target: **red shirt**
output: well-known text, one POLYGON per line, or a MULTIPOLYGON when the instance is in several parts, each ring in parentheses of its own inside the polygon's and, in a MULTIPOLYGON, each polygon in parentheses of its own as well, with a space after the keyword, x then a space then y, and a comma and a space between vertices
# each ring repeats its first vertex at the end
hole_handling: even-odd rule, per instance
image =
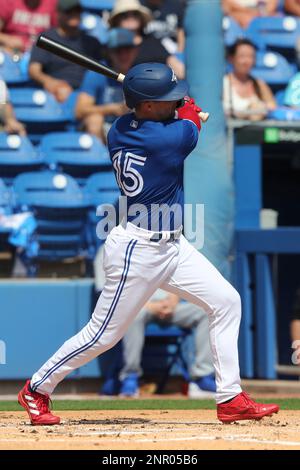
POLYGON ((2 33, 10 34, 20 37, 24 44, 25 49, 29 49, 32 45, 38 35, 44 31, 56 25, 56 6, 57 0, 40 0, 40 4, 35 9, 30 9, 26 4, 25 0, 0 0, 0 18, 3 22, 2 33))

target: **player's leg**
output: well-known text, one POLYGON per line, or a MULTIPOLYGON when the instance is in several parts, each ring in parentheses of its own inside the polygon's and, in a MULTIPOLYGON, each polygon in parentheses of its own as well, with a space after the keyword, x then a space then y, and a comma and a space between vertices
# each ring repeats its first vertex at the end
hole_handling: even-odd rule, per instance
POLYGON ((40 394, 51 394, 59 382, 69 373, 93 359, 100 354, 113 346, 122 338, 131 322, 160 284, 161 280, 169 276, 174 269, 178 255, 178 250, 172 246, 163 250, 156 246, 146 249, 142 242, 130 238, 126 235, 122 236, 116 227, 106 243, 104 258, 106 277, 106 283, 90 321, 79 333, 64 343, 60 349, 34 374, 30 383, 31 390, 40 394))
POLYGON ((175 272, 162 287, 197 305, 205 310, 208 315, 209 321, 210 340, 216 376, 217 390, 217 403, 229 400, 241 392, 239 370, 237 343, 241 314, 240 298, 237 292, 223 277, 213 265, 182 236, 180 240, 180 251, 178 264, 175 272))
POLYGON ((241 392, 238 353, 238 338, 241 315, 241 303, 239 294, 208 260, 200 253, 182 236, 179 242, 179 258, 176 270, 161 287, 180 296, 204 309, 208 313, 209 323, 210 340, 216 377, 217 390, 216 399, 218 406, 218 417, 223 421, 233 421, 237 419, 258 419, 264 416, 278 411, 278 405, 260 405, 250 400, 248 396, 241 392))

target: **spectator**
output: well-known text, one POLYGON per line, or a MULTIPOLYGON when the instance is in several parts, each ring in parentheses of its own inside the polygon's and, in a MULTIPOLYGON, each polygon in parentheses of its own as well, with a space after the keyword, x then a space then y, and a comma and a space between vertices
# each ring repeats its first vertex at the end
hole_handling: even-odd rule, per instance
POLYGON ((185 36, 183 26, 183 22, 186 2, 182 0, 141 0, 141 3, 149 9, 152 13, 153 19, 147 25, 145 31, 146 34, 153 34, 156 38, 161 40, 166 49, 172 54, 183 51, 185 46, 185 36))
POLYGON ((300 16, 300 0, 285 0, 284 7, 285 12, 288 14, 296 16, 300 16))
POLYGON ((25 129, 22 123, 17 120, 14 114, 13 107, 9 102, 9 98, 8 91, 6 85, 4 81, 0 80, 0 131, 4 131, 10 133, 18 134, 22 136, 26 135, 25 129))
POLYGON ((146 62, 156 62, 165 63, 172 67, 178 78, 180 79, 184 78, 185 72, 184 64, 178 60, 175 56, 169 53, 159 40, 152 35, 145 36, 144 31, 145 28, 152 18, 150 11, 145 7, 142 6, 138 0, 117 0, 111 14, 109 21, 111 27, 119 27, 128 29, 135 32, 135 38, 137 42, 141 42, 138 55, 135 61, 135 64, 146 62))
MULTIPOLYGON (((106 131, 108 127, 114 121, 116 117, 120 116, 129 111, 124 101, 122 84, 114 80, 110 79, 89 70, 84 78, 77 101, 76 112, 77 118, 81 120, 84 129, 88 132, 97 136, 105 142, 106 140, 106 131)), ((136 44, 134 32, 120 28, 114 28, 109 31, 107 44, 108 58, 108 64, 115 70, 121 73, 126 74, 133 64, 138 54, 138 47, 136 44)))
MULTIPOLYGON (((62 102, 66 100, 72 91, 80 87, 85 72, 82 67, 67 61, 55 55, 34 46, 31 54, 29 70, 30 77, 55 96, 58 101, 62 102)), ((101 44, 94 38, 79 30, 81 9, 80 0, 58 0, 57 9, 58 24, 57 28, 50 29, 45 35, 50 38, 58 41, 80 52, 90 56, 100 61, 103 57, 101 44)))
POLYGON ((243 28, 247 28, 252 20, 257 17, 262 16, 271 16, 276 15, 278 6, 278 0, 222 0, 223 8, 224 13, 229 16, 233 18, 243 28))
POLYGON ((224 78, 223 89, 223 103, 225 114, 229 117, 244 119, 249 119, 254 121, 264 119, 269 111, 276 108, 276 102, 270 88, 263 80, 255 78, 251 76, 251 70, 255 64, 255 59, 256 52, 255 47, 252 42, 246 39, 240 39, 230 47, 228 56, 233 68, 231 73, 227 74, 224 78))
MULTIPOLYGON (((179 297, 173 294, 169 294, 159 289, 141 311, 134 321, 123 339, 123 366, 119 375, 121 383, 120 391, 120 395, 133 397, 137 396, 139 392, 139 387, 138 378, 142 373, 141 364, 144 341, 145 327, 149 322, 156 321, 163 325, 174 325, 186 328, 195 328, 195 359, 190 368, 190 373, 192 380, 189 385, 188 394, 190 398, 209 397, 213 397, 216 390, 215 381, 213 376, 214 372, 211 359, 211 352, 208 337, 208 316, 197 307, 187 302, 179 302, 179 297)), ((117 380, 112 378, 109 374, 105 374, 107 379, 104 383, 102 390, 103 394, 112 394, 117 393, 117 380)), ((117 365, 118 361, 115 356, 114 360, 117 365)), ((110 368, 114 365, 110 364, 110 368)))
POLYGON ((56 26, 56 0, 0 0, 0 45, 9 52, 14 53, 20 53, 31 48, 36 39, 37 35, 51 27, 56 26))

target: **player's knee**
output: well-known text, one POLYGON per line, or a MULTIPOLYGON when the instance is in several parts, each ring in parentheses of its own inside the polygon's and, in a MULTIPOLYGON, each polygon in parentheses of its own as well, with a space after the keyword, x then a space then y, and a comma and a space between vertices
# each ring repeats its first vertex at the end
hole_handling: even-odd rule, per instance
POLYGON ((226 297, 225 301, 230 311, 236 312, 237 315, 240 315, 241 309, 241 299, 239 294, 236 289, 231 286, 230 287, 226 293, 226 297))
POLYGON ((101 347, 101 349, 108 350, 115 346, 118 342, 120 339, 119 335, 118 337, 110 335, 104 334, 99 338, 98 342, 101 347))

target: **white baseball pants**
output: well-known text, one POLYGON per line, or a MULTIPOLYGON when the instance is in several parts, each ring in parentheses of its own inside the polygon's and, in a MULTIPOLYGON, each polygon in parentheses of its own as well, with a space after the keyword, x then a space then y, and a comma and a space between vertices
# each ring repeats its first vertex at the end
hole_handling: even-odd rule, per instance
POLYGON ((31 382, 32 389, 41 393, 51 394, 57 385, 66 375, 112 347, 122 338, 137 314, 152 295, 159 288, 172 292, 204 309, 209 316, 209 332, 216 378, 217 389, 216 402, 221 403, 232 398, 241 392, 240 383, 237 344, 241 314, 241 304, 239 294, 222 276, 212 264, 187 241, 182 234, 176 241, 170 241, 167 236, 157 242, 150 241, 152 233, 128 223, 125 230, 120 224, 112 230, 105 243, 104 256, 104 266, 106 282, 90 321, 79 333, 65 342, 62 346, 33 376, 31 382))

